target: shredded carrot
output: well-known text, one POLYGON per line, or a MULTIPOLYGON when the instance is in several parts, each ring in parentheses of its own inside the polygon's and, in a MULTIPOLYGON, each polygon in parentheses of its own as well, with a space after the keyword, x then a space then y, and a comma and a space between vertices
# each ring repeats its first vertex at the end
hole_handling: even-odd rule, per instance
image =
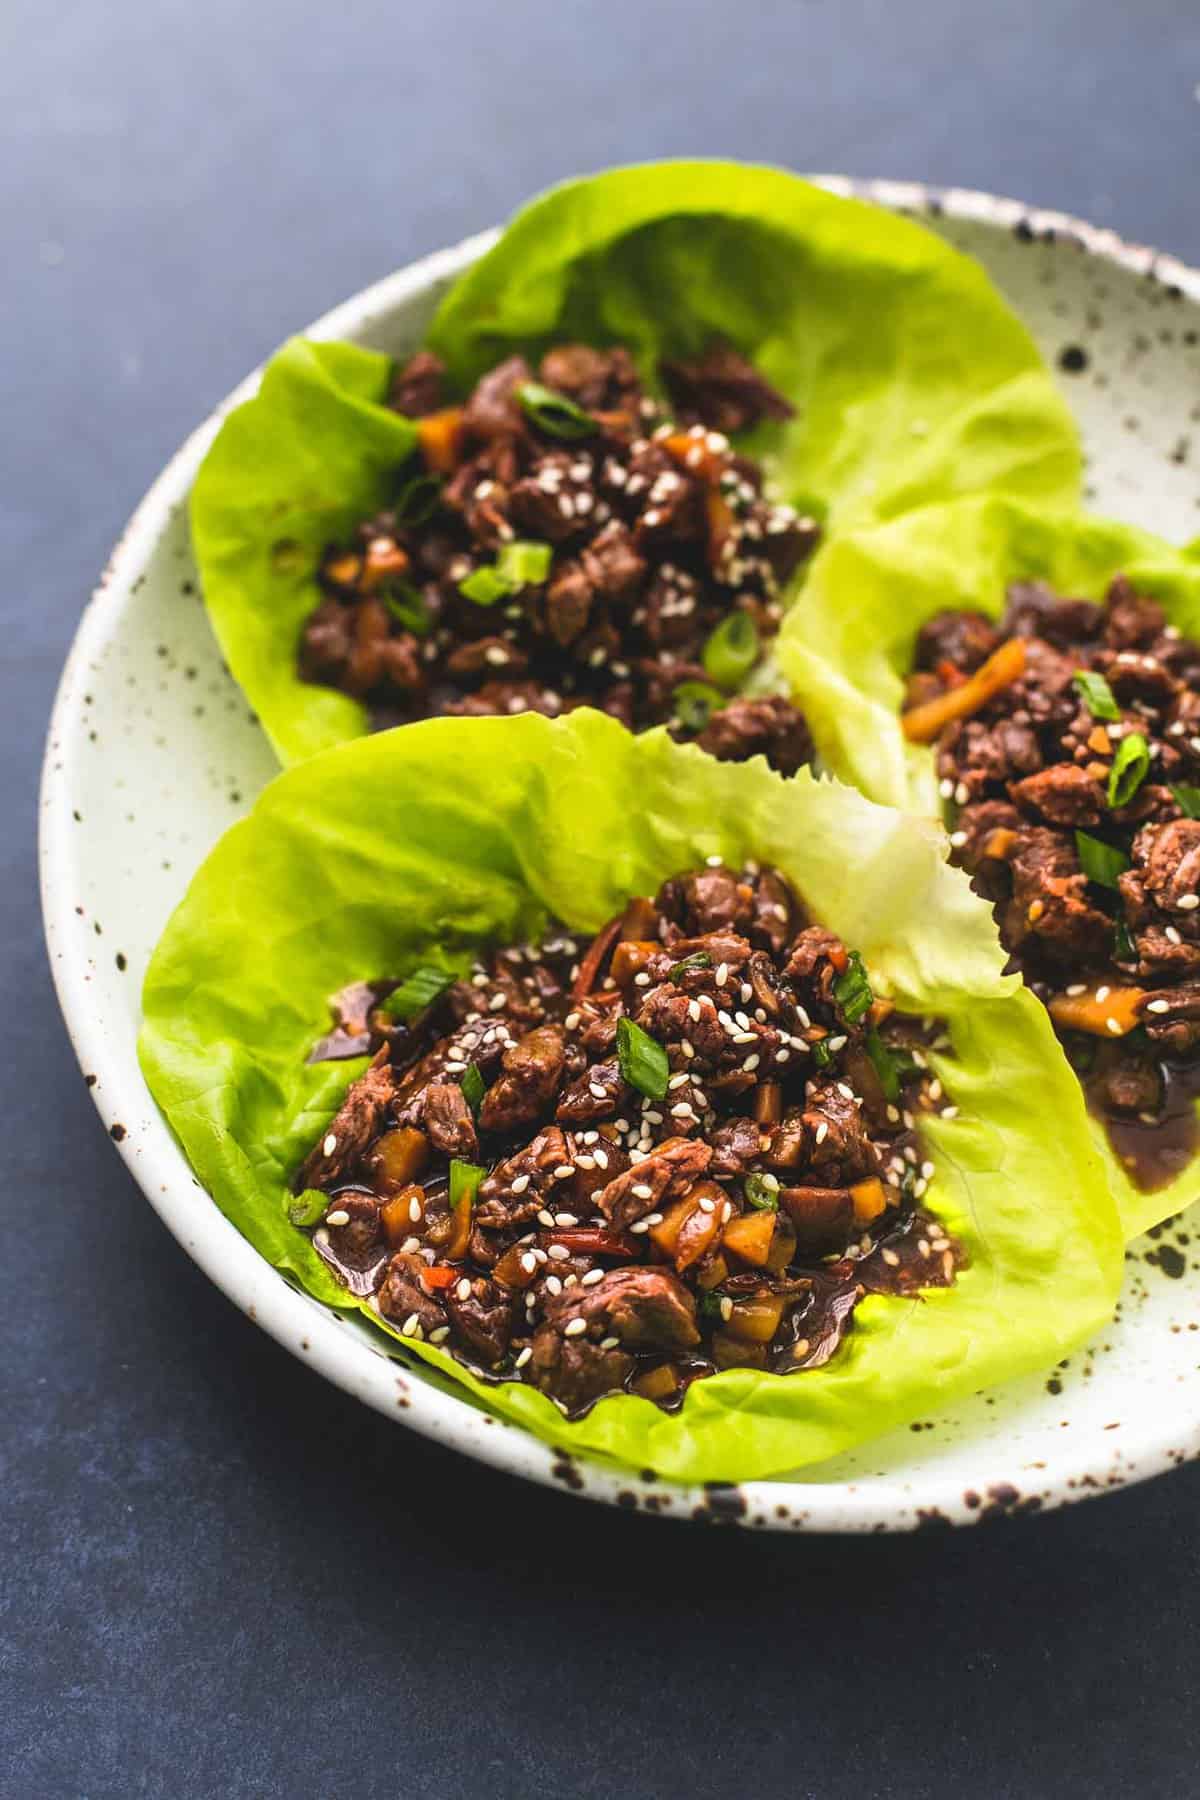
POLYGON ((1018 832, 1008 828, 997 828, 990 832, 983 845, 983 857, 1006 861, 1018 841, 1018 832))
POLYGON ((959 686, 913 708, 903 715, 902 728, 909 741, 924 744, 933 743, 949 723, 975 714, 996 694, 1019 678, 1025 667, 1026 647, 1024 639, 1012 638, 1003 643, 976 672, 959 686))
POLYGON ((593 940, 582 962, 572 987, 572 996, 577 999, 590 994, 605 958, 618 938, 622 928, 623 915, 619 915, 607 923, 593 940))
POLYGON ((426 1268, 420 1274, 420 1283, 428 1292, 435 1292, 447 1288, 461 1276, 462 1272, 460 1268, 440 1265, 426 1268))
POLYGON ((705 435, 692 436, 683 432, 674 432, 661 440, 663 449, 689 473, 714 485, 728 466, 726 453, 712 450, 705 435))
POLYGON ((1146 991, 1136 987, 1101 987, 1094 991, 1079 995, 1060 994, 1049 1001, 1049 1010, 1054 1023, 1062 1028, 1104 1037, 1126 1035, 1139 1025, 1141 1009, 1146 997, 1146 991))

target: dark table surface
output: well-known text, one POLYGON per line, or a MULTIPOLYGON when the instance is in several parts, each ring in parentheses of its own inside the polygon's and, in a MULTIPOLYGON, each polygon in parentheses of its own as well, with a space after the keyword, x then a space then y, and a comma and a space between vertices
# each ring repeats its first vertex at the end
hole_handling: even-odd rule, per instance
POLYGON ((8 0, 0 24, 4 329, 0 337, 0 540, 5 552, 0 707, 5 828, 0 839, 0 958, 11 1025, 2 1042, 8 1213, 0 1275, 8 1398, 2 1409, 0 1791, 6 1796, 393 1795, 770 1796, 1195 1794, 1200 1739, 1194 1702, 1200 1467, 1053 1517, 913 1540, 782 1540, 656 1524, 572 1502, 472 1465, 359 1408, 286 1356, 211 1288, 157 1221, 105 1140, 62 1031, 43 958, 33 874, 34 785, 50 695, 84 597, 133 504, 190 426, 286 333, 395 265, 496 219, 550 179, 634 156, 707 152, 987 188, 1070 210, 1200 261, 1195 175, 1200 139, 1200 15, 1193 0, 737 0, 512 0, 506 8, 478 0, 155 0, 8 0))

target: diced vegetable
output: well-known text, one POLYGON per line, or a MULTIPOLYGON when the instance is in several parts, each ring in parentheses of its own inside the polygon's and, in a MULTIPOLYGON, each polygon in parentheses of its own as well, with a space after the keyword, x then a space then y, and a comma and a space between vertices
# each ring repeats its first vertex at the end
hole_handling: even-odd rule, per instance
POLYGON ((476 1117, 486 1092, 486 1085, 477 1063, 471 1063, 461 1081, 462 1093, 473 1115, 476 1117))
POLYGON ((870 1009, 873 997, 865 967, 859 951, 851 951, 847 970, 837 978, 833 985, 833 993, 847 1023, 853 1025, 863 1018, 870 1009))
POLYGON ((1063 1029, 1078 1031, 1101 1037, 1123 1037, 1141 1024, 1141 1009, 1146 997, 1146 991, 1137 987, 1110 987, 1076 996, 1062 993, 1049 1001, 1049 1010, 1054 1023, 1063 1029))
POLYGON ((1200 786, 1184 784, 1173 784, 1171 788, 1172 795, 1185 816, 1191 819, 1200 819, 1200 786))
POLYGON ((288 1204, 288 1216, 291 1223, 298 1227, 311 1228, 320 1222, 325 1212, 333 1203, 330 1196, 319 1190, 310 1188, 306 1189, 288 1204))
POLYGON ((1110 808, 1119 808, 1126 805, 1135 796, 1150 768, 1150 749, 1146 738, 1141 732, 1131 732, 1122 739, 1112 764, 1107 786, 1107 798, 1110 808))
POLYGON ((497 574, 509 583, 511 592, 528 585, 537 585, 545 581, 549 573, 552 557, 552 547, 547 543, 529 540, 514 540, 502 545, 497 555, 496 564, 497 574))
POLYGON ((755 1171, 745 1177, 743 1183, 743 1194, 746 1201, 753 1208, 770 1212, 777 1210, 779 1205, 780 1182, 774 1174, 755 1171))
POLYGON ((808 1186, 782 1187, 779 1195, 781 1207, 786 1210, 796 1229, 798 1242, 803 1249, 836 1248, 845 1242, 853 1217, 853 1205, 849 1190, 808 1186))
POLYGON ((693 971, 706 969, 712 967, 712 957, 706 952, 696 952, 672 964, 668 970, 668 976, 674 985, 679 985, 686 974, 693 971))
POLYGON ((397 1251, 408 1237, 422 1235, 425 1224, 425 1196, 423 1188, 419 1184, 409 1183, 381 1205, 380 1219, 389 1247, 397 1251))
POLYGON ((887 1209, 887 1195, 882 1181, 875 1176, 852 1185, 850 1189, 854 1220, 857 1225, 864 1226, 869 1224, 887 1209))
POLYGON ((630 1383, 630 1391, 647 1400, 662 1401, 677 1391, 679 1384, 678 1374, 674 1366, 667 1362, 642 1371, 630 1383))
POLYGON ((782 1087, 778 1081, 768 1079, 759 1083, 754 1095, 754 1119, 762 1127, 769 1128, 779 1123, 782 1117, 782 1087))
POLYGON ((775 1215, 775 1229, 767 1258, 766 1267, 771 1273, 781 1274, 795 1258, 797 1246, 797 1234, 789 1217, 781 1211, 775 1215))
POLYGON ((434 1293, 444 1291, 462 1277, 462 1272, 458 1267, 443 1265, 427 1266, 419 1275, 420 1284, 427 1292, 434 1293))
POLYGON ((767 1357, 766 1346, 738 1336, 727 1330, 719 1330, 714 1333, 711 1342, 711 1355, 718 1369, 737 1367, 765 1368, 767 1357))
POLYGON ((705 1291, 718 1287, 729 1277, 729 1266, 723 1255, 717 1254, 697 1268, 695 1278, 698 1286, 705 1291))
POLYGON ((674 1260, 683 1226, 689 1216, 696 1208, 696 1202, 689 1193, 669 1207, 660 1222, 650 1227, 648 1235, 657 1248, 669 1259, 674 1260))
POLYGON ((493 1275, 497 1281, 512 1289, 523 1289, 529 1286, 537 1276, 538 1266, 536 1259, 529 1256, 527 1246, 514 1244, 502 1254, 494 1266, 493 1275), (524 1258, 528 1258, 529 1266, 525 1266, 524 1258))
POLYGON ((1122 715, 1108 682, 1103 675, 1092 671, 1080 670, 1073 676, 1074 685, 1082 697, 1093 718, 1110 721, 1119 721, 1122 715))
POLYGON ((662 950, 660 944, 646 940, 622 939, 614 948, 610 966, 610 975, 620 988, 628 987, 639 973, 643 972, 650 957, 662 950))
POLYGON ((487 1172, 484 1167, 452 1158, 449 1170, 449 1192, 450 1204, 455 1223, 454 1235, 446 1249, 446 1256, 453 1261, 466 1255, 470 1235, 473 1205, 478 1188, 487 1172))
POLYGON ((1129 868, 1129 858, 1124 852, 1081 830, 1076 830, 1075 835, 1076 846, 1082 868, 1088 879, 1108 888, 1117 889, 1119 876, 1129 868))
POLYGON ((652 1100, 665 1099, 670 1072, 667 1054, 664 1047, 627 1016, 622 1016, 617 1022, 617 1050, 622 1076, 630 1085, 652 1100))
POLYGON ((729 1254, 754 1267, 762 1268, 767 1265, 776 1227, 776 1218, 773 1211, 761 1211, 730 1219, 724 1230, 723 1247, 729 1254))
POLYGON ((502 576, 495 567, 486 565, 475 569, 458 583, 459 591, 464 597, 481 606, 491 606, 510 596, 513 590, 509 581, 502 576))
POLYGON ((419 447, 428 468, 444 475, 452 473, 460 461, 462 444, 463 412, 461 408, 455 407, 436 412, 416 421, 419 447))
POLYGON ((739 687, 756 663, 760 648, 757 630, 749 614, 739 609, 729 613, 710 635, 703 648, 702 659, 706 673, 719 688, 732 691, 739 687))
POLYGON ((410 1127, 398 1127, 384 1134, 377 1143, 374 1154, 374 1165, 380 1185, 393 1192, 418 1179, 428 1164, 430 1153, 429 1141, 422 1131, 410 1127))
POLYGON ((423 523, 431 516, 439 501, 443 484, 437 476, 429 473, 421 473, 412 477, 401 490, 392 508, 398 523, 410 527, 423 523))
POLYGON ((702 1259, 718 1243, 722 1230, 723 1192, 712 1183, 699 1183, 688 1197, 696 1203, 682 1222, 678 1233, 674 1258, 676 1269, 681 1273, 702 1259), (703 1196, 714 1202, 711 1210, 707 1210, 698 1203, 703 1196))
POLYGON ((1001 645, 976 672, 959 686, 913 708, 903 715, 902 726, 905 737, 911 742, 926 744, 933 743, 949 723, 975 714, 996 694, 1019 678, 1025 667, 1026 649, 1024 639, 1012 638, 1001 645))
POLYGON ((672 692, 672 705, 675 715, 685 730, 698 734, 705 729, 713 712, 724 706, 726 698, 717 688, 698 681, 686 681, 678 685, 672 692))
POLYGON ((545 435, 566 440, 581 438, 594 434, 597 428, 595 419, 565 395, 536 382, 526 382, 516 388, 516 398, 531 423, 545 435))
POLYGON ((750 1299, 735 1301, 725 1328, 731 1335, 754 1342, 766 1344, 770 1342, 778 1330, 785 1303, 783 1295, 763 1294, 750 1299))
POLYGON ((991 830, 984 842, 981 854, 987 858, 997 860, 1007 860, 1018 841, 1018 833, 1011 829, 1002 827, 991 830))
POLYGON ((379 1003, 379 1009, 389 1016, 408 1022, 435 1004, 454 982, 454 975, 437 967, 422 965, 410 972, 396 988, 379 1003))

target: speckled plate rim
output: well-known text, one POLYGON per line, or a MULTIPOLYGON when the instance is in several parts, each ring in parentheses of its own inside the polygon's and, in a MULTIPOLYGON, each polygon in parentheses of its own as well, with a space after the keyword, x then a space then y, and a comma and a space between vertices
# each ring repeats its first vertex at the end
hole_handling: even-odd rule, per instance
MULTIPOLYGON (((165 523, 185 502, 197 468, 226 413, 256 391, 262 368, 247 377, 182 444, 131 517, 85 609, 56 693, 43 765, 39 854, 44 927, 59 1002, 81 1068, 103 1072, 102 1091, 92 1090, 102 1118, 138 1120, 117 1148, 148 1200, 187 1253, 226 1296, 279 1343, 349 1394, 435 1440, 507 1472, 592 1499, 672 1517, 766 1529, 849 1532, 914 1529, 925 1520, 967 1525, 997 1515, 1017 1499, 1011 1454, 983 1445, 974 1488, 995 1497, 991 1505, 968 1504, 961 1478, 925 1468, 855 1481, 788 1480, 686 1486, 555 1450, 371 1350, 358 1329, 289 1286, 202 1193, 139 1074, 114 1071, 108 1043, 88 1004, 87 948, 71 927, 78 874, 87 858, 72 827, 69 782, 56 778, 80 756, 85 735, 79 703, 90 671, 120 627, 123 607, 165 523)), ((827 175, 813 178, 826 187, 898 210, 1061 236, 1093 255, 1178 289, 1200 304, 1200 273, 1174 259, 1065 214, 970 190, 887 180, 862 181, 827 175)), ((1183 1429, 1177 1416, 1137 1444, 1136 1464, 1104 1466, 1093 1445, 1083 1460, 1073 1448, 1039 1478, 1041 1510, 1089 1497, 1115 1483, 1147 1478, 1200 1451, 1200 1416, 1183 1429)), ((309 337, 357 339, 404 302, 459 273, 487 249, 498 233, 489 230, 435 253, 364 289, 307 328, 309 337)))

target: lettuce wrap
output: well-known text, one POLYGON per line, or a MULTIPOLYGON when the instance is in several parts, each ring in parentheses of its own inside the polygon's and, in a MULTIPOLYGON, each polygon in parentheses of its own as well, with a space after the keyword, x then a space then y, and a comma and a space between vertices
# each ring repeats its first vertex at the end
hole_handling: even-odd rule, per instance
POLYGON ((584 710, 566 719, 431 720, 338 748, 276 779, 209 856, 165 932, 146 975, 141 1055, 146 1078, 203 1186, 269 1262, 328 1306, 356 1308, 285 1214, 294 1172, 366 1062, 310 1064, 304 1058, 328 1024, 328 997, 353 980, 398 974, 436 957, 461 970, 477 946, 530 940, 551 917, 592 933, 631 897, 714 856, 772 861, 795 885, 813 913, 864 954, 876 993, 888 993, 899 1009, 944 1019, 953 1051, 932 1060, 959 1112, 922 1128, 936 1171, 925 1201, 964 1247, 970 1262, 953 1287, 912 1300, 864 1299, 845 1345, 825 1367, 788 1376, 733 1369, 695 1383, 675 1415, 631 1395, 605 1399, 575 1423, 533 1387, 483 1382, 429 1342, 403 1342, 480 1404, 552 1443, 688 1480, 751 1478, 799 1468, 998 1380, 1053 1363, 1109 1318, 1122 1274, 1121 1231, 1075 1083, 1040 1006, 1002 970, 989 910, 946 863, 939 827, 878 807, 837 783, 802 775, 785 782, 760 763, 721 764, 657 731, 636 738, 605 716, 584 710))
MULTIPOLYGON (((935 817, 941 814, 933 748, 907 742, 899 720, 917 635, 925 621, 944 609, 972 608, 998 619, 1005 610, 1007 585, 1015 580, 1043 579, 1057 592, 1099 600, 1114 576, 1124 573, 1138 591, 1157 599, 1180 632, 1200 640, 1200 544, 1180 549, 1138 528, 1075 513, 1036 509, 996 495, 931 507, 829 543, 813 561, 802 607, 786 619, 776 651, 780 665, 809 721, 819 753, 827 768, 879 802, 935 817)), ((1200 1157, 1170 1185, 1148 1193, 1135 1187, 1112 1151, 1100 1121, 1091 1121, 1131 1237, 1200 1199, 1200 1157)))
MULTIPOLYGON (((1028 334, 978 266, 917 224, 875 206, 835 197, 781 171, 722 162, 678 162, 621 169, 567 183, 520 211, 492 250, 451 287, 428 337, 463 393, 492 364, 518 349, 534 356, 554 341, 622 342, 632 349, 652 386, 658 357, 697 354, 718 336, 745 353, 796 408, 795 419, 749 433, 745 448, 766 460, 782 497, 820 516, 832 532, 957 495, 996 489, 1066 505, 1078 494, 1079 456, 1074 425, 1028 334)), ((392 361, 374 352, 296 339, 268 363, 259 393, 226 420, 197 476, 191 503, 192 533, 207 606, 224 655, 285 764, 367 732, 366 708, 341 693, 301 682, 295 667, 300 629, 319 598, 315 577, 321 550, 395 497, 399 466, 415 447, 411 425, 384 407, 392 361)))

